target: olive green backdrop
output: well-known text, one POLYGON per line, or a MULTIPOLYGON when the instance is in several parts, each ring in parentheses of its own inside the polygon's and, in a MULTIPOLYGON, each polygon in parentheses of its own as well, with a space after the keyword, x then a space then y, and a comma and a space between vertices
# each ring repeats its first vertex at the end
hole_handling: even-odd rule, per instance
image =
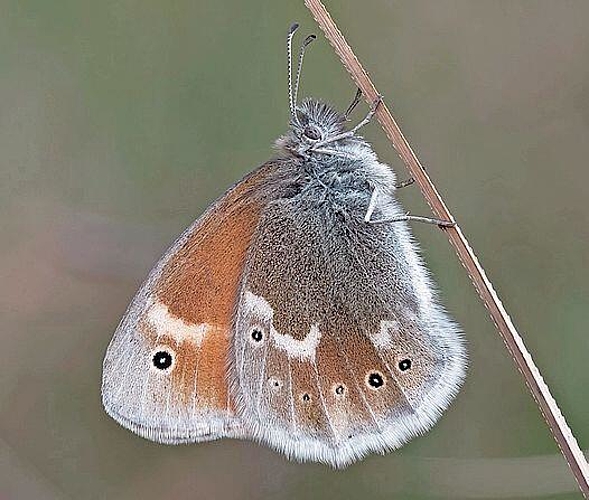
MULTIPOLYGON (((393 454, 372 457, 341 472, 318 465, 298 465, 250 442, 226 441, 170 448, 149 443, 116 425, 100 408, 101 359, 112 333, 138 285, 164 249, 225 188, 272 155, 271 143, 288 125, 284 36, 291 21, 299 20, 304 34, 318 29, 300 1, 79 1, 3 0, 0 4, 0 314, 0 498, 14 499, 399 498, 580 498, 546 426, 441 230, 430 227, 414 227, 445 303, 465 329, 472 359, 467 383, 454 404, 433 431, 393 454)), ((584 449, 589 447, 588 341, 589 218, 587 206, 589 171, 589 2, 579 1, 332 1, 327 5, 370 72, 473 245, 513 317, 584 449)), ((325 40, 320 36, 307 55, 301 94, 320 96, 344 108, 355 89, 325 40)), ((407 176, 376 123, 364 130, 383 160, 407 176)), ((429 214, 416 187, 401 192, 402 202, 415 214, 429 214)))

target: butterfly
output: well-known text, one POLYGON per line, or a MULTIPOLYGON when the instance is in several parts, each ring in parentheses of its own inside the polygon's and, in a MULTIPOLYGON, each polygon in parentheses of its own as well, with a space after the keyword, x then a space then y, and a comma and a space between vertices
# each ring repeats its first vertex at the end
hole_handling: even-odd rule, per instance
POLYGON ((369 454, 390 451, 432 428, 457 393, 465 374, 467 355, 461 331, 440 304, 406 222, 413 218, 405 213, 395 195, 400 186, 392 169, 379 161, 370 144, 357 133, 371 119, 381 100, 375 101, 365 119, 347 131, 348 116, 360 101, 359 91, 345 114, 316 99, 297 100, 303 56, 313 34, 302 43, 293 85, 292 43, 297 24, 292 26, 287 38, 290 122, 289 130, 276 141, 277 157, 261 165, 221 196, 187 229, 157 263, 130 304, 109 345, 103 364, 102 397, 105 411, 119 423, 144 438, 165 444, 193 443, 226 437, 251 439, 267 445, 294 460, 323 462, 337 468, 346 466, 369 454))

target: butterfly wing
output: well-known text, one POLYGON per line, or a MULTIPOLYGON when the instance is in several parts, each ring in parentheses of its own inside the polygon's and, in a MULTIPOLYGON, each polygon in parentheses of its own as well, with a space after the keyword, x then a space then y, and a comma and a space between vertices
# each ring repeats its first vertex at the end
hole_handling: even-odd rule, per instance
POLYGON ((433 425, 456 393, 464 374, 466 357, 459 331, 433 297, 425 269, 414 249, 405 223, 374 225, 364 223, 365 203, 342 210, 299 197, 272 203, 264 212, 250 250, 241 290, 236 318, 232 358, 237 411, 252 427, 252 433, 263 442, 295 459, 320 461, 336 466, 344 466, 371 452, 384 452, 396 448, 433 425))
POLYGON ((130 305, 107 350, 103 366, 102 399, 106 411, 123 426, 146 438, 165 443, 197 442, 226 436, 239 437, 246 433, 234 411, 234 404, 228 389, 227 359, 231 336, 231 323, 246 253, 262 209, 267 202, 270 190, 264 187, 277 167, 272 163, 267 163, 244 179, 213 204, 206 213, 187 229, 156 265, 130 305))

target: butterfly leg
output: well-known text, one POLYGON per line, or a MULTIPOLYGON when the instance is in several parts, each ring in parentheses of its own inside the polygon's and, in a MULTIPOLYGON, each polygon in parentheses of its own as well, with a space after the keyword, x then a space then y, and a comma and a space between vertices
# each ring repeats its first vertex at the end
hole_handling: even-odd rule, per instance
POLYGON ((377 110, 383 99, 382 96, 379 95, 372 103, 371 107, 365 118, 349 131, 348 134, 353 134, 361 128, 370 122, 377 110))
POLYGON ((378 107, 382 101, 382 96, 378 96, 373 102, 370 109, 365 118, 350 130, 341 134, 334 136, 322 141, 316 143, 312 150, 315 151, 323 146, 346 138, 351 137, 361 128, 370 122, 376 112, 378 107))
POLYGON ((456 226, 456 223, 452 221, 437 218, 421 216, 415 216, 408 213, 404 215, 387 219, 371 220, 367 220, 368 223, 373 224, 390 223, 404 221, 412 221, 436 225, 443 228, 452 227, 456 226))
POLYGON ((344 118, 347 122, 349 120, 349 116, 353 111, 359 103, 362 95, 362 92, 360 88, 357 88, 355 95, 352 101, 344 113, 344 118))
POLYGON ((370 223, 372 215, 376 206, 377 199, 378 193, 377 188, 374 188, 364 219, 365 222, 370 223))
POLYGON ((376 187, 372 194, 364 219, 365 223, 373 224, 390 223, 404 221, 412 221, 426 223, 436 225, 440 227, 453 227, 457 224, 455 222, 436 218, 420 216, 415 216, 408 213, 404 215, 386 219, 379 219, 375 220, 371 219, 373 213, 377 202, 378 191, 376 187))
POLYGON ((415 179, 412 177, 409 178, 403 181, 399 182, 395 184, 395 189, 401 189, 405 187, 407 187, 415 183, 415 179))

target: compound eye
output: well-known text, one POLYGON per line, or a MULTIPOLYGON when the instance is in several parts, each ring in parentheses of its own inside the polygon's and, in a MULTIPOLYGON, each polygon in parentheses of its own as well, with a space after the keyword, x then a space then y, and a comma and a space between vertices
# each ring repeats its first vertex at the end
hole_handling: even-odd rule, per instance
POLYGON ((319 129, 316 126, 312 125, 307 125, 304 130, 304 136, 313 141, 317 141, 321 139, 321 133, 319 129))

